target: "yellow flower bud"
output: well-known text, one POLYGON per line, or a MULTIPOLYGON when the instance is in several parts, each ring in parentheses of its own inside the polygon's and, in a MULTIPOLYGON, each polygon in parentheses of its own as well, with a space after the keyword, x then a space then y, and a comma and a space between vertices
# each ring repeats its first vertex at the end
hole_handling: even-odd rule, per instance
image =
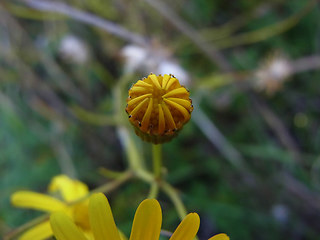
POLYGON ((192 101, 189 97, 189 92, 185 87, 181 86, 177 78, 172 75, 157 76, 151 73, 148 77, 138 81, 130 88, 127 103, 126 112, 128 113, 130 122, 135 128, 136 134, 146 141, 151 142, 156 144, 165 142, 171 140, 183 126, 183 125, 189 121, 193 108, 192 101))

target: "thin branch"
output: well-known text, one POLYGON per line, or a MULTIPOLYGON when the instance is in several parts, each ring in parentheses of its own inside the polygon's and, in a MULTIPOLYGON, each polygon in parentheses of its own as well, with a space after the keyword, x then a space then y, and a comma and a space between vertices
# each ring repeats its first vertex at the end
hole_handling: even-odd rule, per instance
MULTIPOLYGON (((200 79, 196 83, 196 87, 201 89, 212 90, 228 85, 233 84, 237 81, 239 86, 239 83, 246 83, 245 86, 243 84, 242 89, 247 90, 253 86, 248 84, 255 76, 258 69, 255 69, 250 71, 242 71, 230 73, 220 73, 222 74, 215 73, 200 79)), ((294 76, 296 74, 303 72, 320 69, 320 55, 312 55, 308 56, 302 57, 298 59, 287 61, 289 71, 287 78, 294 76)))
POLYGON ((192 119, 196 124, 202 132, 208 139, 233 166, 239 169, 244 169, 244 161, 241 155, 227 140, 219 130, 214 124, 205 114, 199 107, 195 108, 193 114, 192 119))
POLYGON ((311 191, 305 184, 300 181, 296 179, 288 173, 287 172, 283 172, 278 175, 277 182, 281 184, 285 187, 287 191, 292 193, 295 196, 301 200, 304 204, 301 205, 308 207, 306 208, 312 208, 315 210, 320 211, 320 203, 319 205, 320 199, 320 195, 314 191, 311 191))
POLYGON ((77 176, 77 171, 73 160, 66 146, 66 143, 64 137, 64 128, 60 122, 59 121, 55 121, 52 125, 53 125, 53 133, 51 139, 51 146, 55 154, 62 173, 67 175, 71 177, 72 178, 76 178, 77 176))
MULTIPOLYGON (((237 168, 242 174, 247 183, 251 185, 255 183, 255 179, 251 172, 247 166, 242 156, 228 141, 214 124, 205 114, 198 105, 198 108, 195 108, 194 113, 192 119, 198 127, 207 138, 218 150, 222 155, 222 156, 228 160, 230 164, 237 168)), ((193 101, 195 106, 195 101, 193 101)))
POLYGON ((21 1, 30 7, 41 11, 45 11, 59 13, 67 16, 71 18, 90 25, 100 28, 112 34, 130 42, 135 43, 139 45, 147 45, 147 40, 143 37, 135 33, 131 32, 119 25, 107 20, 101 18, 90 13, 85 12, 74 8, 64 3, 56 1, 34 0, 23 0, 21 1))
POLYGON ((291 153, 293 158, 297 163, 301 163, 301 154, 300 154, 298 146, 295 141, 291 136, 289 132, 284 124, 278 116, 269 108, 265 102, 256 95, 251 94, 250 96, 252 100, 252 102, 256 109, 264 119, 268 125, 269 125, 284 147, 291 153))
POLYGON ((309 56, 298 59, 290 62, 292 74, 316 69, 320 69, 320 57, 319 55, 315 55, 313 56, 309 56))
POLYGON ((167 195, 170 198, 174 205, 181 220, 184 219, 187 214, 187 211, 185 206, 184 206, 183 202, 180 197, 178 191, 174 188, 168 183, 164 181, 160 182, 162 183, 159 183, 161 188, 167 195))

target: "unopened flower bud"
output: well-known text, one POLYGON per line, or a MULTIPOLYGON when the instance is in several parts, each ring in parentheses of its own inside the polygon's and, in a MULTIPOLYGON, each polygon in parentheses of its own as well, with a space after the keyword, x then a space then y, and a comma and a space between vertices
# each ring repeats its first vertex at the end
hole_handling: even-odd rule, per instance
POLYGON ((130 122, 135 128, 136 134, 146 141, 151 142, 156 144, 165 142, 171 140, 177 133, 190 119, 193 108, 192 102, 189 96, 189 91, 183 86, 181 86, 177 78, 172 75, 157 76, 151 73, 148 77, 138 81, 130 88, 127 103, 126 112, 128 113, 130 122))

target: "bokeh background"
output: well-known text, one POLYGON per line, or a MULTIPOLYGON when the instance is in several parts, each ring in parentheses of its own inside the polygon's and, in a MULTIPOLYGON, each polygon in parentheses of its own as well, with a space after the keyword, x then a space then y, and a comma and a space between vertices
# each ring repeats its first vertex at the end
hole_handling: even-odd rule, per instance
MULTIPOLYGON (((52 177, 62 173, 85 182, 93 189, 108 181, 101 168, 122 172, 128 165, 118 127, 131 127, 126 125, 125 98, 119 102, 119 91, 126 92, 130 84, 152 72, 156 74, 172 73, 190 90, 195 108, 192 119, 175 139, 163 146, 165 178, 177 189, 188 210, 198 212, 201 217, 200 239, 206 239, 216 233, 225 232, 233 239, 320 239, 320 71, 320 17, 318 0, 240 0, 236 1, 210 0, 87 0, 48 1, 44 0, 1 0, 0 6, 0 236, 42 214, 36 211, 16 209, 11 206, 9 198, 14 191, 24 189, 45 192, 52 177), (117 121, 113 114, 120 111, 125 121, 117 121)), ((108 194, 118 226, 128 235, 136 206, 148 195, 149 185, 135 179, 108 194)), ((166 196, 159 194, 164 216, 163 228, 173 231, 179 221, 176 211, 166 196)), ((135 137, 136 143, 148 166, 151 159, 150 145, 135 137)))

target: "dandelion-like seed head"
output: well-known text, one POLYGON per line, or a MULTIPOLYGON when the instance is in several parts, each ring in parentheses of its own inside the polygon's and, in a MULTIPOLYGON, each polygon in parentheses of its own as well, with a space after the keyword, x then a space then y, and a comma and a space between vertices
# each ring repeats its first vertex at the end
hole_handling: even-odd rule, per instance
POLYGON ((189 121, 193 108, 192 101, 189 97, 189 92, 185 87, 181 85, 176 77, 170 74, 171 75, 157 76, 151 73, 148 77, 138 81, 130 88, 127 103, 126 111, 129 116, 129 120, 134 127, 138 136, 140 136, 143 140, 157 144, 171 140, 183 126, 185 124, 189 121))
POLYGON ((288 60, 285 55, 280 52, 275 52, 266 58, 261 64, 260 68, 255 72, 255 76, 257 80, 255 85, 256 89, 264 91, 268 94, 271 95, 276 92, 282 88, 284 83, 288 78, 292 72, 292 70, 288 60))

